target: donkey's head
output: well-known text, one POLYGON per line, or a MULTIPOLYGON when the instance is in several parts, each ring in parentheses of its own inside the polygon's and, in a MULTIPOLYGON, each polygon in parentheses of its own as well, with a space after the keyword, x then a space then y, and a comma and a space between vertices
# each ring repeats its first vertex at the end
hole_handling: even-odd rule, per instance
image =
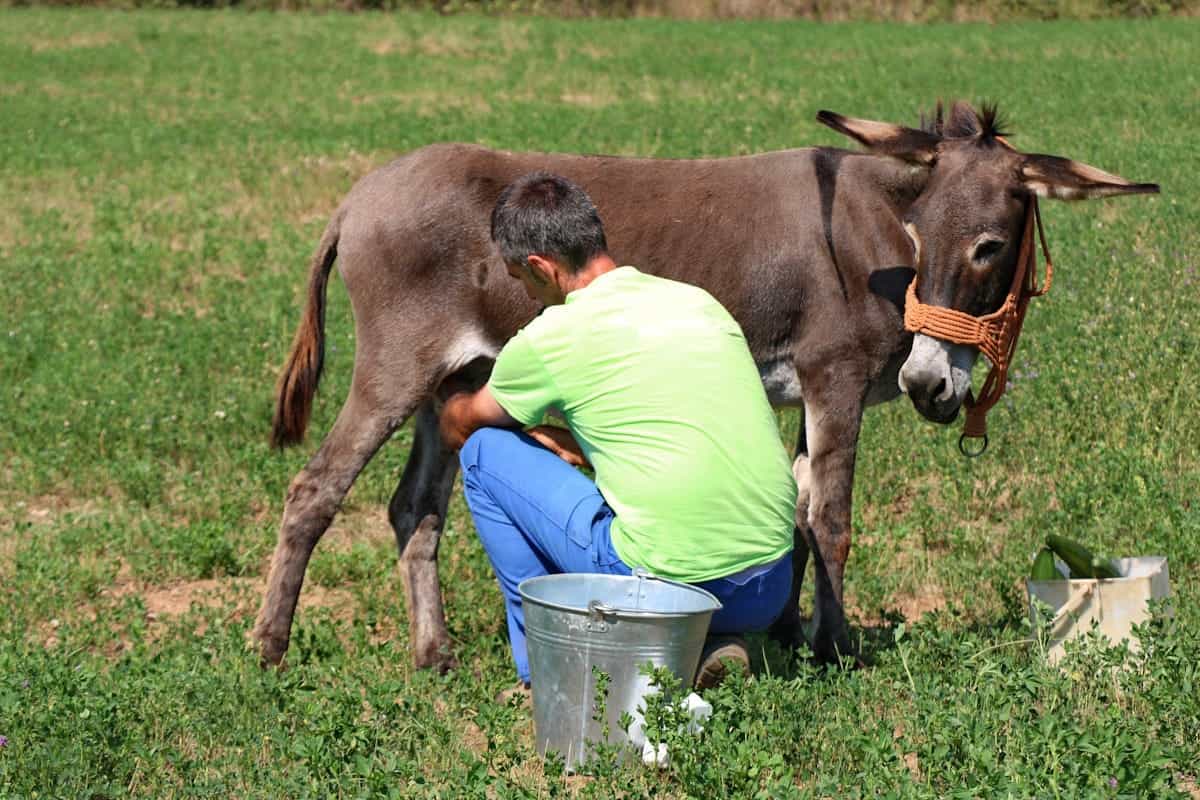
MULTIPOLYGON (((917 129, 820 112, 817 120, 864 144, 872 152, 901 159, 929 172, 924 188, 902 219, 913 248, 917 300, 980 317, 1001 307, 1013 282, 1028 204, 1032 195, 1069 200, 1159 191, 1156 184, 1135 184, 1085 164, 1055 156, 1019 153, 1004 140, 995 107, 984 107, 981 113, 964 103, 954 103, 947 120, 939 103, 933 118, 917 129)), ((971 370, 979 352, 976 348, 916 334, 911 351, 899 374, 899 386, 925 418, 942 423, 953 422, 970 389, 971 370)))

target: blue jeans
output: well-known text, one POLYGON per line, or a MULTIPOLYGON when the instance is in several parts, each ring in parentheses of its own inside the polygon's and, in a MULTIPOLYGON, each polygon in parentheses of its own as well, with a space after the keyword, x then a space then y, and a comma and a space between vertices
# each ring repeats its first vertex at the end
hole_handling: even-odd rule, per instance
MULTIPOLYGON (((592 481, 521 431, 482 427, 467 440, 460 453, 465 496, 483 547, 491 562, 505 600, 510 646, 520 680, 530 681, 522 605, 517 587, 525 579, 550 574, 570 573, 631 574, 633 568, 622 561, 611 544, 610 529, 614 514, 592 481)), ((694 584, 714 594, 724 606, 711 618, 710 633, 739 633, 767 628, 780 614, 790 592, 792 573, 790 553, 774 563, 729 576, 694 584)))

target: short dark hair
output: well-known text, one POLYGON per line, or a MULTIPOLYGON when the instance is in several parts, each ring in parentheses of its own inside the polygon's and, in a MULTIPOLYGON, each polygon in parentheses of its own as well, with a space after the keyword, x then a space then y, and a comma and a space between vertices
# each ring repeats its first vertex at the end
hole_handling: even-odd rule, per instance
POLYGON ((491 220, 491 238, 497 243, 503 260, 508 264, 524 264, 530 255, 540 255, 557 261, 576 273, 592 258, 607 253, 607 242, 600 217, 590 198, 580 187, 563 177, 545 172, 535 172, 520 177, 503 190, 493 210, 491 220))

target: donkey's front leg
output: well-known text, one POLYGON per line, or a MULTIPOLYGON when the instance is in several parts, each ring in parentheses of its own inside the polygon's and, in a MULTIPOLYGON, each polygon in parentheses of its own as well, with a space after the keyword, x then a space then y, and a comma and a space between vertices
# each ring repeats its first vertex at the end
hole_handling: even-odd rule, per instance
POLYGON ((810 466, 804 424, 802 418, 794 462, 792 468, 798 491, 795 513, 795 527, 793 533, 794 548, 792 553, 793 573, 792 588, 787 602, 781 615, 770 627, 768 634, 770 638, 785 647, 798 648, 805 640, 799 606, 799 600, 809 556, 810 544, 810 534, 808 528, 808 513, 810 485, 810 466))
POLYGON ((822 661, 837 663, 841 658, 854 656, 849 639, 843 604, 843 575, 851 544, 851 506, 856 450, 863 408, 860 393, 854 393, 852 401, 841 392, 839 397, 805 398, 805 424, 810 456, 810 477, 808 515, 808 527, 815 570, 815 598, 811 642, 815 656, 822 661))

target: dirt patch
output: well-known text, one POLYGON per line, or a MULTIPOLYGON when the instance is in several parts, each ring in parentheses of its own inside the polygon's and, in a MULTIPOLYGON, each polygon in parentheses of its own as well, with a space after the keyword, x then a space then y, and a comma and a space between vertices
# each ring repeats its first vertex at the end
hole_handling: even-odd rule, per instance
POLYGON ((1100 204, 1095 214, 1098 218, 1097 227, 1101 225, 1113 225, 1118 223, 1125 214, 1123 209, 1115 204, 1110 203, 1108 204, 1100 204))
POLYGON ((559 97, 563 102, 569 105, 595 109, 608 107, 616 103, 618 99, 614 91, 605 87, 594 87, 592 91, 586 92, 565 92, 559 97))
POLYGON ((46 229, 41 219, 54 217, 53 227, 56 236, 64 237, 80 246, 91 240, 95 206, 88 200, 89 195, 78 190, 76 175, 68 170, 54 173, 44 173, 33 176, 19 176, 5 181, 0 192, 0 216, 11 223, 0 227, 0 250, 9 250, 30 245, 33 241, 33 229, 46 229))
POLYGON ((946 599, 941 586, 936 584, 926 584, 918 589, 915 593, 898 595, 895 599, 894 607, 905 619, 914 621, 928 613, 946 608, 946 599))
POLYGON ((102 511, 101 498, 90 497, 82 498, 66 491, 59 493, 51 493, 17 499, 16 497, 3 498, 6 506, 17 512, 8 517, 0 519, 0 532, 12 531, 14 521, 21 520, 33 526, 51 525, 67 516, 78 518, 94 516, 102 511))
MULTIPOLYGON (((530 46, 529 32, 530 28, 529 24, 520 23, 509 20, 505 20, 500 23, 494 34, 494 39, 499 41, 503 52, 508 53, 522 52, 528 50, 530 46)), ((599 53, 605 52, 598 47, 588 45, 584 48, 599 53)))
POLYGON ((467 719, 463 724, 461 734, 461 742, 464 747, 478 757, 483 757, 486 753, 488 749, 488 740, 487 736, 484 732, 473 720, 467 719))
POLYGON ((604 61, 610 59, 613 55, 611 50, 596 44, 588 43, 574 45, 573 51, 577 54, 584 56, 593 61, 604 61))
POLYGON ((402 113, 411 114, 421 118, 429 118, 448 111, 460 111, 479 116, 492 113, 492 107, 486 98, 481 94, 460 95, 429 88, 417 88, 409 91, 377 93, 351 96, 347 98, 352 105, 373 105, 394 106, 402 113))
POLYGON ((387 56, 394 53, 407 54, 411 48, 408 39, 390 37, 388 38, 374 41, 365 45, 368 50, 378 56, 387 56))
POLYGON ((230 201, 220 210, 232 218, 245 220, 260 238, 264 238, 281 221, 301 226, 326 221, 356 181, 386 160, 388 156, 380 156, 351 150, 340 156, 307 156, 298 161, 281 165, 270 185, 257 191, 240 184, 232 188, 234 193, 230 201), (272 199, 264 203, 263 197, 272 199))
MULTIPOLYGON (((224 184, 216 211, 233 237, 271 242, 281 224, 302 230, 324 225, 353 184, 382 160, 354 150, 338 157, 312 156, 279 162, 265 183, 257 184, 231 178, 224 184)), ((162 239, 174 254, 190 254, 203 259, 203 268, 179 267, 183 289, 165 293, 155 284, 145 289, 138 309, 145 319, 169 313, 203 318, 213 313, 214 302, 206 288, 212 281, 246 283, 254 273, 267 269, 294 275, 297 264, 272 257, 256 263, 205 254, 212 242, 210 233, 179 226, 178 220, 202 210, 195 207, 206 202, 206 198, 192 199, 178 193, 166 193, 138 201, 139 217, 147 220, 147 237, 162 239)), ((4 201, 0 199, 0 214, 4 209, 4 201)), ((317 230, 311 242, 316 246, 317 230)), ((182 265, 187 258, 177 258, 182 265)))
MULTIPOLYGON (((146 609, 146 618, 151 621, 166 617, 182 615, 195 607, 210 608, 233 606, 229 619, 235 621, 254 615, 266 589, 266 580, 263 576, 245 577, 228 577, 183 581, 162 585, 145 584, 128 579, 128 573, 123 565, 113 586, 100 592, 102 596, 117 599, 132 596, 140 596, 146 609)), ((348 591, 306 583, 300 595, 298 609, 315 608, 332 609, 338 619, 351 619, 356 606, 354 599, 348 591)))
POLYGON ((907 516, 918 503, 924 501, 935 507, 943 507, 944 503, 939 500, 943 481, 940 477, 931 475, 908 481, 902 486, 890 502, 865 505, 862 509, 862 528, 870 530, 888 530, 894 527, 895 523, 907 516))
POLYGON ((31 49, 35 53, 54 51, 92 48, 108 46, 117 42, 116 37, 108 32, 83 32, 61 37, 47 38, 43 37, 31 38, 27 40, 31 49))
POLYGON ((351 550, 355 544, 365 543, 375 547, 394 545, 395 537, 387 516, 386 507, 372 505, 361 507, 345 507, 337 514, 320 543, 320 548, 343 552, 351 550))
POLYGON ((855 615, 861 624, 869 626, 882 624, 885 618, 893 614, 898 614, 906 620, 914 622, 926 614, 946 608, 947 600, 941 585, 935 582, 928 565, 929 558, 938 552, 936 548, 928 548, 911 537, 905 539, 890 560, 890 570, 895 574, 904 576, 899 587, 886 598, 882 605, 882 614, 878 616, 855 608, 853 599, 847 600, 847 609, 855 611, 855 615))
POLYGON ((15 572, 15 559, 19 541, 17 537, 13 535, 7 530, 0 528, 0 582, 11 580, 15 572))
POLYGON ((451 30, 446 30, 427 34, 417 39, 417 50, 423 55, 439 57, 446 56, 457 58, 464 58, 480 53, 482 43, 478 38, 465 35, 459 31, 451 30))
MULTIPOLYGON (((46 621, 30 632, 30 639, 46 649, 55 649, 59 644, 58 630, 64 623, 77 624, 97 621, 99 607, 118 604, 128 597, 139 597, 144 605, 148 640, 152 642, 167 634, 169 622, 195 610, 225 608, 224 623, 238 623, 254 618, 266 588, 266 577, 227 577, 173 582, 165 584, 148 584, 136 580, 128 563, 122 560, 111 585, 100 591, 98 600, 81 604, 67 613, 46 621)), ((309 583, 305 585, 300 595, 297 614, 309 609, 329 609, 336 620, 347 621, 354 619, 358 606, 351 593, 343 589, 332 589, 309 583)), ((132 646, 123 626, 117 626, 108 641, 92 650, 110 658, 115 658, 132 646)), ((206 620, 200 620, 194 631, 195 636, 202 636, 209 626, 206 620)))
POLYGON ((876 627, 886 624, 891 617, 898 615, 909 622, 915 622, 926 614, 944 609, 947 605, 947 600, 940 584, 922 584, 911 591, 897 592, 887 599, 883 605, 882 609, 869 611, 861 607, 855 598, 848 592, 844 599, 846 616, 864 627, 876 627))
POLYGON ((905 752, 902 745, 905 734, 903 726, 898 724, 894 726, 893 739, 899 747, 903 762, 914 780, 919 782, 922 778, 920 770, 919 759, 917 753, 911 751, 905 752))
MULTIPOLYGON (((447 29, 415 37, 405 32, 397 32, 382 38, 376 38, 364 43, 365 48, 379 57, 419 55, 429 57, 469 58, 484 51, 485 43, 482 38, 451 29, 447 29)), ((487 38, 487 47, 494 47, 498 39, 502 52, 526 49, 528 45, 523 37, 516 32, 501 28, 497 38, 487 38)))

